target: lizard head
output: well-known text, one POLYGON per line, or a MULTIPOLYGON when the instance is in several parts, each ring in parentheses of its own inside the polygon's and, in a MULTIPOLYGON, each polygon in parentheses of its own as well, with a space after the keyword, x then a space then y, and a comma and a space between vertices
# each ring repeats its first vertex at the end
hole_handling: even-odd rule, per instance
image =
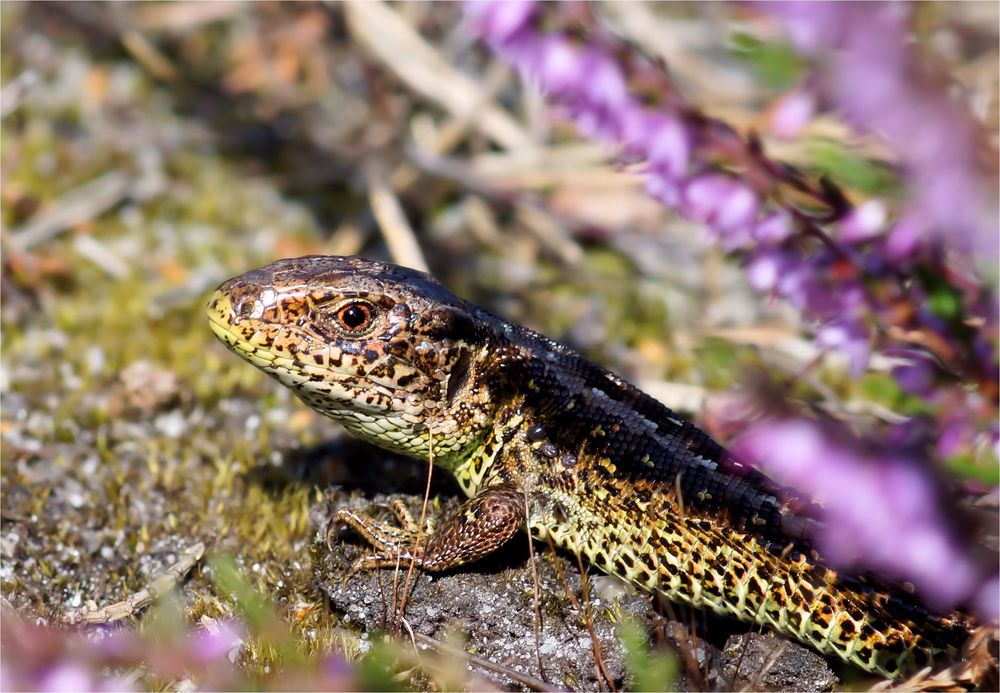
POLYGON ((214 333, 229 349, 281 382, 312 408, 336 420, 355 433, 377 445, 401 452, 426 458, 432 438, 434 456, 441 463, 472 445, 486 424, 488 402, 472 402, 469 397, 488 396, 484 389, 470 386, 480 339, 467 305, 430 276, 414 270, 354 257, 309 256, 280 260, 222 283, 209 301, 206 309, 214 333))

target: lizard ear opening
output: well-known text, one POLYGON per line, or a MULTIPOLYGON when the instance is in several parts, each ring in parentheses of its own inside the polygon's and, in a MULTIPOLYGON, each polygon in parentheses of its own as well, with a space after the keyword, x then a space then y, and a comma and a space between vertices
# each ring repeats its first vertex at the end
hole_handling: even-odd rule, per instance
POLYGON ((472 357, 471 349, 467 348, 462 348, 458 357, 451 369, 447 385, 446 399, 449 403, 453 402, 468 380, 471 371, 472 357))
POLYGON ((475 342, 476 330, 475 324, 471 317, 462 309, 448 306, 432 309, 425 319, 424 328, 429 336, 434 339, 447 339, 454 342, 461 341, 471 344, 475 342))

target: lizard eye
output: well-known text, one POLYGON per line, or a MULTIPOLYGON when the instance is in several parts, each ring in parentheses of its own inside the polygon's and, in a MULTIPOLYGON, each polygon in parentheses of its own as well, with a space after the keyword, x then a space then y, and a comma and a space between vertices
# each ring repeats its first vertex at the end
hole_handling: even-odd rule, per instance
POLYGON ((375 315, 375 308, 370 303, 362 301, 353 301, 338 308, 335 314, 337 325, 346 333, 353 335, 362 333, 372 325, 375 315))

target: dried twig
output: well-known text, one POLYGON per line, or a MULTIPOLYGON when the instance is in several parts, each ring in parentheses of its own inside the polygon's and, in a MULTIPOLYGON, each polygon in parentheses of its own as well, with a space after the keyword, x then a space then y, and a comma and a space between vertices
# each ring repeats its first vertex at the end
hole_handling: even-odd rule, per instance
MULTIPOLYGON (((536 560, 530 527, 528 527, 527 537, 528 541, 528 558, 532 576, 533 596, 533 616, 534 652, 540 677, 544 680, 545 672, 540 650, 540 638, 542 626, 542 621, 540 599, 540 582, 537 570, 536 560)), ((528 495, 524 494, 525 519, 532 517, 528 501, 528 495)))
POLYGON ((465 189, 516 206, 519 212, 519 219, 545 249, 565 264, 572 266, 579 265, 584 253, 569 231, 583 227, 583 225, 563 215, 555 214, 546 209, 545 203, 532 193, 503 189, 477 174, 470 168, 457 160, 444 157, 437 157, 430 153, 409 146, 408 151, 411 160, 419 168, 438 177, 453 181, 465 189))
MULTIPOLYGON (((607 669, 601 649, 601 645, 594 624, 590 596, 590 581, 581 552, 576 552, 577 565, 581 584, 581 599, 577 599, 571 588, 567 577, 558 560, 553 561, 553 565, 564 592, 574 609, 576 609, 588 631, 591 641, 591 648, 599 687, 602 678, 607 684, 610 691, 616 691, 614 680, 607 669)), ((550 536, 546 538, 551 554, 556 555, 556 548, 550 536)))
POLYGON ((146 607, 159 597, 166 593, 182 580, 204 554, 205 546, 204 542, 198 542, 184 551, 179 560, 156 577, 147 586, 123 600, 104 607, 97 607, 93 602, 82 608, 68 613, 63 619, 65 623, 73 625, 82 623, 91 624, 103 624, 119 621, 146 607))
MULTIPOLYGON (((405 624, 405 610, 412 586, 416 567, 417 557, 422 554, 426 541, 430 537, 425 537, 424 531, 427 520, 428 505, 431 492, 434 466, 433 430, 429 430, 428 434, 429 446, 429 455, 425 490, 423 496, 420 515, 415 531, 414 541, 401 595, 400 596, 393 617, 393 627, 397 619, 405 624)), ((397 574, 399 569, 397 564, 397 574)))
POLYGON ((96 265, 110 277, 116 280, 122 280, 129 276, 131 270, 128 264, 92 236, 88 235, 80 235, 73 239, 74 248, 78 253, 96 265))

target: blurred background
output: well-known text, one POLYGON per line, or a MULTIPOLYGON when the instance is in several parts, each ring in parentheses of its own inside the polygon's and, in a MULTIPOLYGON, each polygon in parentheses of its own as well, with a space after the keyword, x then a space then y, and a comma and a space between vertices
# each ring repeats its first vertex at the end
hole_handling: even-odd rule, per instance
MULTIPOLYGON (((419 662, 358 632, 323 576, 331 569, 323 532, 329 502, 422 490, 423 467, 386 459, 390 475, 366 480, 356 461, 386 454, 348 444, 337 429, 217 345, 202 316, 207 293, 226 278, 281 257, 311 254, 360 255, 427 268, 460 296, 557 339, 626 377, 727 441, 732 395, 766 379, 788 384, 786 393, 843 421, 891 424, 912 413, 913 402, 892 385, 891 363, 876 354, 863 378, 852 379, 845 356, 818 344, 797 309, 751 290, 744 269, 697 224, 673 213, 645 194, 641 166, 618 162, 615 148, 590 141, 467 29, 460 4, 172 2, 168 3, 2 3, 2 179, 2 421, 2 588, 5 624, 4 689, 105 686, 141 689, 174 685, 190 676, 191 686, 477 687, 534 685, 445 657, 419 662), (172 607, 131 610, 123 622, 70 633, 33 628, 132 596, 180 561, 177 577, 189 576, 172 607), (107 644, 135 628, 171 656, 153 666, 141 640, 107 644), (209 650, 225 666, 208 675, 192 662, 209 650)), ((809 66, 775 25, 746 5, 714 3, 599 3, 598 23, 664 64, 672 84, 693 104, 741 133, 756 132, 770 156, 836 182, 853 202, 901 197, 897 154, 875 135, 860 135, 831 111, 804 118, 794 138, 780 137, 784 98, 809 80, 809 66)), ((953 81, 996 157, 998 109, 997 4, 971 2, 916 4, 909 22, 922 56, 953 81)), ((594 674, 594 649, 582 647, 579 666, 592 679, 551 676, 552 685, 594 688, 624 685, 630 661, 643 676, 667 667, 689 687, 734 685, 739 671, 710 678, 707 651, 664 664, 639 643, 614 675, 594 674)), ((975 511, 995 520, 996 458, 965 456, 958 483, 975 491, 975 511)), ((424 632, 444 640, 442 618, 424 632)), ((784 684, 804 688, 807 668, 784 684)), ((532 654, 519 670, 539 676, 532 654)), ((442 482, 445 503, 456 491, 442 482)))

